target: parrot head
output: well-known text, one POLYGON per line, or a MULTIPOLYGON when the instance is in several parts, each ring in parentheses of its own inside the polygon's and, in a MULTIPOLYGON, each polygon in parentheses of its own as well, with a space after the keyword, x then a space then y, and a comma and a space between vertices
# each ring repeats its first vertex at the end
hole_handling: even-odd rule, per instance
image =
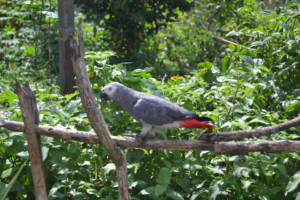
POLYGON ((118 86, 119 83, 115 82, 111 83, 110 83, 105 86, 102 90, 100 94, 100 96, 101 100, 106 101, 113 99, 114 99, 115 96, 117 92, 118 86))

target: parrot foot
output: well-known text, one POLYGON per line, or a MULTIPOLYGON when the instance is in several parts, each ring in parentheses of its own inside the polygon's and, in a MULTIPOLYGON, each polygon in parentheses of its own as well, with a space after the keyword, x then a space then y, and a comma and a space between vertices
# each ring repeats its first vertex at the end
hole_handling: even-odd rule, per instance
POLYGON ((148 139, 153 139, 156 137, 149 135, 151 136, 146 136, 142 137, 140 136, 141 134, 136 133, 132 133, 130 134, 121 134, 124 136, 130 137, 134 137, 137 141, 141 143, 141 145, 144 145, 148 139))

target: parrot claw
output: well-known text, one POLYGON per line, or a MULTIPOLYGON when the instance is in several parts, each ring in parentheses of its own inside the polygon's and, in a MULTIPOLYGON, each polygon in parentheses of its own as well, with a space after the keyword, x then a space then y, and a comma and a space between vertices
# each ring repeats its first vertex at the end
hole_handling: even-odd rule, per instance
POLYGON ((129 137, 133 137, 139 142, 140 142, 141 145, 144 145, 148 139, 154 139, 154 137, 150 135, 151 136, 147 136, 141 137, 140 134, 134 133, 130 133, 132 134, 123 134, 121 135, 129 137))

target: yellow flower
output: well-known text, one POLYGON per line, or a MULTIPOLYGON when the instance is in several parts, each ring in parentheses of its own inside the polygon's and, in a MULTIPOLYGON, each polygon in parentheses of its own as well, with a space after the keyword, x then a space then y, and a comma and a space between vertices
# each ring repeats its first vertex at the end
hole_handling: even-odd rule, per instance
POLYGON ((290 31, 290 34, 293 35, 293 33, 294 32, 290 31))
POLYGON ((93 77, 94 76, 94 72, 89 72, 88 75, 89 77, 93 77))
POLYGON ((180 81, 184 80, 184 78, 180 76, 179 79, 180 80, 182 80, 180 81))
POLYGON ((269 0, 269 4, 272 4, 273 1, 271 0, 269 0))
POLYGON ((208 68, 204 68, 204 73, 207 73, 208 70, 206 69, 208 68))
POLYGON ((171 79, 171 80, 176 81, 177 79, 176 75, 175 77, 174 75, 171 79))

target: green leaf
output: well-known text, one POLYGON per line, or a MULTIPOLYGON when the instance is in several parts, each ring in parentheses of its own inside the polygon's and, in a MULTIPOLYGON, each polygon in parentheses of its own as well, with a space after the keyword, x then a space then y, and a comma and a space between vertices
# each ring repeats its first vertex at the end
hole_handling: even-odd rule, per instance
POLYGON ((271 188, 273 189, 270 190, 270 195, 274 195, 280 191, 284 190, 282 188, 278 186, 275 186, 271 188))
POLYGON ((212 173, 224 175, 224 173, 220 167, 218 166, 211 167, 213 166, 207 166, 207 169, 209 169, 209 171, 214 172, 212 173))
POLYGON ((4 90, 6 91, 3 91, 2 95, 3 93, 3 97, 4 96, 12 97, 14 99, 18 99, 18 96, 12 92, 8 90, 4 90))
POLYGON ((248 191, 248 189, 251 184, 252 183, 248 180, 241 180, 242 185, 242 189, 246 191, 247 193, 248 191))
POLYGON ((9 177, 12 173, 13 172, 13 168, 8 168, 10 169, 7 169, 3 171, 2 170, 1 177, 3 179, 9 177))
POLYGON ((66 105, 65 109, 67 113, 71 114, 78 106, 79 105, 81 104, 81 99, 79 99, 77 100, 71 101, 70 103, 66 105))
POLYGON ((222 72, 223 68, 222 70, 222 64, 218 58, 215 58, 214 62, 213 63, 212 69, 212 73, 218 73, 222 72))
POLYGON ((300 13, 299 12, 294 15, 290 17, 289 16, 285 22, 285 24, 288 24, 289 20, 293 19, 294 18, 298 18, 296 17, 300 16, 300 13))
POLYGON ((167 196, 175 200, 184 200, 184 198, 178 193, 172 190, 170 190, 167 192, 167 196))
POLYGON ((169 183, 171 178, 171 174, 169 169, 165 167, 163 167, 162 169, 161 167, 160 173, 159 171, 157 182, 163 186, 166 187, 169 183))
POLYGON ((248 165, 245 164, 239 161, 235 161, 237 162, 234 162, 233 169, 234 167, 234 173, 237 178, 240 178, 243 174, 243 176, 248 177, 248 175, 251 170, 248 165))
POLYGON ((300 105, 300 101, 298 101, 294 103, 289 106, 288 107, 285 112, 289 112, 293 111, 299 107, 300 105))
POLYGON ((48 155, 49 149, 50 148, 46 146, 42 146, 42 155, 43 161, 45 161, 48 155))
POLYGON ((4 200, 8 193, 9 192, 16 181, 20 173, 25 166, 27 162, 30 159, 28 158, 21 166, 13 178, 10 182, 5 190, 1 192, 0 196, 0 200, 4 200))
POLYGON ((268 122, 260 118, 256 118, 247 123, 248 124, 254 123, 258 123, 269 124, 268 122))
MULTIPOLYGON (((300 192, 298 192, 293 195, 295 198, 295 200, 300 200, 300 192)), ((300 6, 300 5, 298 6, 299 8, 300 6)))
POLYGON ((149 187, 145 189, 143 189, 143 190, 139 192, 139 194, 144 195, 145 195, 155 194, 155 188, 156 187, 153 186, 149 187))
POLYGON ((213 65, 213 64, 206 60, 204 61, 204 65, 207 69, 211 69, 213 65))
POLYGON ((189 179, 185 178, 180 178, 177 180, 177 184, 181 186, 183 188, 185 192, 190 193, 190 185, 189 187, 190 182, 189 179))
POLYGON ((48 198, 54 196, 55 198, 54 194, 58 191, 57 190, 61 188, 65 188, 67 186, 62 183, 58 182, 56 182, 53 186, 49 192, 48 197, 48 198))
POLYGON ((232 44, 229 44, 229 49, 233 50, 233 52, 236 48, 236 46, 232 44))
POLYGON ((245 62, 251 65, 252 66, 254 66, 254 62, 250 56, 243 55, 239 57, 245 62))
POLYGON ((231 57, 227 56, 226 56, 223 61, 222 66, 222 72, 226 72, 230 66, 233 59, 231 57))
POLYGON ((286 177, 288 177, 287 172, 286 174, 286 169, 284 165, 280 163, 273 165, 273 167, 277 168, 282 174, 283 175, 286 177))
POLYGON ((255 90, 256 92, 256 87, 251 84, 246 82, 247 83, 243 83, 243 85, 250 88, 251 89, 255 90))
POLYGON ((155 188, 155 195, 158 196, 159 196, 166 191, 167 187, 165 187, 159 184, 157 184, 155 188))
POLYGON ((94 195, 98 197, 99 197, 98 191, 92 188, 88 188, 90 189, 86 189, 86 192, 89 194, 94 195))
POLYGON ((254 41, 256 42, 252 42, 250 45, 250 47, 261 46, 264 44, 262 41, 254 41))
POLYGON ((103 169, 105 173, 107 173, 112 170, 113 170, 117 169, 115 168, 115 164, 114 163, 110 163, 108 164, 104 167, 101 169, 103 169))
POLYGON ((300 171, 299 171, 293 175, 290 181, 289 181, 285 191, 285 195, 289 194, 288 193, 293 191, 297 188, 300 181, 300 171))
POLYGON ((220 180, 220 181, 215 182, 210 188, 211 192, 211 196, 210 196, 211 198, 209 199, 215 200, 217 196, 221 191, 221 188, 224 183, 220 180))
POLYGON ((70 94, 65 95, 66 100, 68 103, 71 99, 79 94, 79 92, 74 92, 76 93, 70 94))

